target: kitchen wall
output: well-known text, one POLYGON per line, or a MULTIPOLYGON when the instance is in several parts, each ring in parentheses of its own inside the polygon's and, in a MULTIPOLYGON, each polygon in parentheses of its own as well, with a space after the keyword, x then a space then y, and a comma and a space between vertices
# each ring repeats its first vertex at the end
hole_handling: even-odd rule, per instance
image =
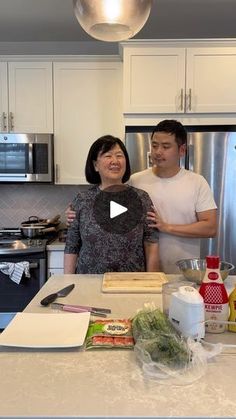
POLYGON ((5 227, 19 227, 22 221, 26 221, 30 215, 35 215, 41 218, 49 218, 57 214, 61 214, 61 220, 65 221, 64 212, 68 204, 73 198, 79 190, 83 190, 89 187, 85 185, 81 186, 59 185, 46 185, 24 184, 0 184, 0 228, 5 227))
POLYGON ((28 55, 32 54, 33 55, 55 55, 59 54, 66 55, 115 55, 119 53, 118 44, 113 42, 92 41, 86 42, 0 42, 0 55, 28 55))
MULTIPOLYGON (((48 218, 57 214, 61 214, 61 221, 65 221, 64 212, 68 204, 80 189, 81 190, 88 188, 88 186, 52 185, 18 184, 0 184, 0 228, 7 227, 19 227, 22 221, 27 220, 29 216, 35 215, 41 218, 48 218)), ((93 42, 0 42, 0 55, 32 55, 32 60, 35 55, 56 55, 60 54, 69 55, 92 55, 96 54, 103 55, 109 55, 118 54, 118 43, 107 43, 97 41, 93 42)))

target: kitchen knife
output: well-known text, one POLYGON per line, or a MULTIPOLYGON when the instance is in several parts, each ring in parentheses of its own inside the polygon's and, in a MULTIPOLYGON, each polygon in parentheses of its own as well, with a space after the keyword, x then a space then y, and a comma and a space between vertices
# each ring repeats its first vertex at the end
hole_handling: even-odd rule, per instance
POLYGON ((72 305, 74 304, 68 306, 73 307, 84 310, 85 311, 91 311, 103 313, 109 314, 111 313, 111 309, 105 308, 97 307, 82 305, 72 305))
POLYGON ((64 297, 68 295, 72 290, 74 288, 75 284, 70 284, 72 285, 67 286, 64 288, 55 293, 49 295, 42 299, 40 303, 41 305, 46 306, 53 302, 56 298, 60 297, 64 297))
POLYGON ((108 317, 106 316, 108 315, 103 312, 96 311, 89 309, 91 310, 85 309, 87 308, 82 308, 79 306, 56 303, 52 303, 51 306, 51 308, 71 312, 83 313, 84 312, 90 312, 91 315, 102 317, 108 317))

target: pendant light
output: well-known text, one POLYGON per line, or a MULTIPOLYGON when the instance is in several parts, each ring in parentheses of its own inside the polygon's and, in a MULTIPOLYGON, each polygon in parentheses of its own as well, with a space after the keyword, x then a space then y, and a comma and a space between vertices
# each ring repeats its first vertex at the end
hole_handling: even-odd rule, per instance
POLYGON ((90 35, 96 39, 109 42, 114 42, 129 39, 139 32, 146 22, 149 16, 152 4, 152 0, 73 0, 74 12, 78 21, 83 29, 90 35))

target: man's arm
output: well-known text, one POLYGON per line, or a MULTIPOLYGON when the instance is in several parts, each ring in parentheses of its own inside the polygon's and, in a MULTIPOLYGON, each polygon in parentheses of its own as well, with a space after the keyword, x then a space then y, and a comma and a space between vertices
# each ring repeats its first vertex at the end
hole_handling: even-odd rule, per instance
POLYGON ((155 272, 159 271, 159 248, 158 243, 146 242, 148 241, 144 242, 144 249, 146 265, 146 271, 149 272, 155 272))
POLYGON ((205 211, 197 213, 197 221, 193 223, 189 224, 169 224, 164 222, 160 216, 157 211, 147 213, 147 219, 152 223, 148 226, 156 228, 160 231, 169 234, 182 237, 203 238, 211 237, 215 237, 217 233, 217 210, 215 209, 205 211))

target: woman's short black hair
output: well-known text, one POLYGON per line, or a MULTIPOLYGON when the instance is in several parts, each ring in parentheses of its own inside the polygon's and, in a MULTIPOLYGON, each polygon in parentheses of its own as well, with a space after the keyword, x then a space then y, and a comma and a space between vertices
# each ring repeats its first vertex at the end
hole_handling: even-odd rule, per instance
POLYGON ((183 125, 178 121, 174 120, 164 120, 157 124, 152 133, 151 138, 152 139, 155 133, 158 132, 165 132, 172 135, 175 135, 175 138, 178 145, 178 147, 187 143, 187 132, 183 125))
POLYGON ((96 161, 99 153, 103 154, 107 152, 117 145, 119 146, 124 154, 126 161, 126 169, 122 181, 124 183, 128 181, 130 177, 131 172, 129 159, 127 151, 123 142, 118 138, 111 135, 104 135, 95 141, 90 148, 87 158, 86 162, 85 171, 86 180, 91 184, 100 184, 101 182, 100 174, 95 170, 94 165, 94 161, 96 161))

